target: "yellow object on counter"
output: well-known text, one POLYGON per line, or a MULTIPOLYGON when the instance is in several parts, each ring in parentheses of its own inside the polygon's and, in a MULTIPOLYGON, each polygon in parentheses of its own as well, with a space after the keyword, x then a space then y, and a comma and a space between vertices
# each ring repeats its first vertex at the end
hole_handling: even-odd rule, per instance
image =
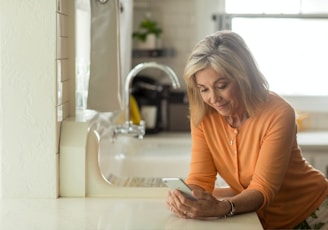
POLYGON ((130 119, 133 123, 134 124, 139 124, 141 120, 141 116, 140 112, 139 107, 136 100, 133 96, 130 96, 129 100, 130 102, 130 119))
POLYGON ((297 112, 296 113, 296 120, 298 131, 304 131, 304 129, 308 128, 310 126, 310 122, 309 117, 307 113, 297 112))
MULTIPOLYGON (((141 119, 141 115, 140 112, 139 107, 136 100, 133 96, 131 96, 129 97, 129 101, 130 107, 129 105, 130 115, 130 121, 134 122, 132 123, 135 124, 140 124, 141 119)), ((121 124, 125 122, 125 110, 121 110, 123 111, 120 111, 114 123, 117 124, 121 124)))

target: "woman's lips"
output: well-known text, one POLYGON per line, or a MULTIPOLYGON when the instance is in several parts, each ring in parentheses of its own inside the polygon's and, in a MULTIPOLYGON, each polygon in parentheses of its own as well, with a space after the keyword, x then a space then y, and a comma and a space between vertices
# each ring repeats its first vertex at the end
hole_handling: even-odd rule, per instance
POLYGON ((218 105, 213 105, 214 107, 215 108, 219 110, 221 110, 225 108, 228 104, 229 103, 226 103, 218 105))

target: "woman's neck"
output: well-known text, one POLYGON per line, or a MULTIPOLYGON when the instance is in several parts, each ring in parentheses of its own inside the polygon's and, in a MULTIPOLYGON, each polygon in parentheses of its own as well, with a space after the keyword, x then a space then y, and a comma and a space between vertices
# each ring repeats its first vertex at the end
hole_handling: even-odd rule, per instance
POLYGON ((242 126, 249 117, 247 112, 244 112, 240 115, 236 115, 238 114, 227 116, 225 118, 226 122, 232 127, 234 128, 238 128, 242 126))

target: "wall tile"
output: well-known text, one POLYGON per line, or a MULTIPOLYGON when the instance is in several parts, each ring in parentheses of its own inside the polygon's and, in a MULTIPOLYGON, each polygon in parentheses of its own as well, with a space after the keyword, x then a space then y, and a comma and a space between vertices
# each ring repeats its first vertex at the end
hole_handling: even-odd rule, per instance
POLYGON ((62 103, 68 103, 69 101, 69 89, 70 91, 69 85, 70 87, 69 82, 71 81, 64 81, 60 84, 62 84, 62 103))
MULTIPOLYGON (((57 115, 56 130, 56 154, 59 154, 59 150, 60 136, 60 130, 62 122, 62 120, 59 120, 57 115)), ((58 107, 57 108, 58 110, 58 107)))
POLYGON ((56 61, 57 65, 57 76, 60 82, 67 81, 69 78, 69 60, 67 59, 60 59, 56 61))
POLYGON ((68 47, 69 39, 66 37, 60 37, 58 38, 57 36, 57 59, 64 59, 69 57, 69 52, 68 48, 70 47, 68 47))
POLYGON ((65 119, 69 117, 69 111, 68 113, 69 106, 69 102, 68 102, 61 104, 56 107, 57 111, 57 122, 61 122, 65 119))
POLYGON ((60 13, 64 14, 68 14, 69 10, 69 1, 71 0, 57 0, 57 12, 60 13))
POLYGON ((66 15, 57 13, 57 35, 60 37, 68 37, 68 24, 67 19, 68 21, 68 16, 66 15))
MULTIPOLYGON (((193 18, 195 14, 195 0, 167 0, 163 1, 150 1, 147 6, 143 7, 134 8, 134 18, 137 20, 142 20, 147 12, 151 12, 150 16, 161 25, 163 30, 162 41, 162 46, 165 48, 174 48, 176 52, 176 56, 164 59, 157 59, 156 61, 169 65, 176 73, 179 77, 184 89, 184 85, 182 77, 185 64, 188 56, 194 44, 193 39, 193 34, 195 30, 194 25, 195 19, 193 18)), ((135 59, 132 64, 136 64, 142 61, 149 61, 149 59, 135 59)), ((145 1, 139 0, 134 1, 142 3, 145 1)), ((134 22, 136 27, 139 22, 134 22)), ((142 4, 138 5, 142 7, 142 4)))
POLYGON ((63 93, 63 86, 61 81, 59 81, 61 80, 57 78, 57 100, 56 105, 61 105, 63 100, 62 101, 63 93))

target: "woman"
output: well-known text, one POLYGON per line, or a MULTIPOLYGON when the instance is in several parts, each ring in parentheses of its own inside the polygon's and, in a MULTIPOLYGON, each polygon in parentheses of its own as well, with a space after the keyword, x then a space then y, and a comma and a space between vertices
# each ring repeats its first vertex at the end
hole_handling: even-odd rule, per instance
POLYGON ((189 176, 186 181, 192 189, 197 200, 193 201, 186 198, 178 190, 170 191, 167 200, 167 206, 177 215, 184 218, 220 217, 249 212, 256 211, 264 228, 289 228, 304 227, 308 228, 316 226, 328 227, 328 182, 324 175, 310 166, 303 158, 296 139, 297 129, 295 119, 295 112, 289 104, 276 94, 269 91, 267 82, 260 72, 247 46, 241 37, 235 33, 226 31, 221 31, 208 36, 197 44, 188 60, 185 70, 184 76, 187 86, 190 108, 192 143, 192 157, 189 176), (228 183, 229 187, 225 188, 215 188, 215 182, 217 173, 228 183), (310 217, 315 211, 319 218, 310 217))

